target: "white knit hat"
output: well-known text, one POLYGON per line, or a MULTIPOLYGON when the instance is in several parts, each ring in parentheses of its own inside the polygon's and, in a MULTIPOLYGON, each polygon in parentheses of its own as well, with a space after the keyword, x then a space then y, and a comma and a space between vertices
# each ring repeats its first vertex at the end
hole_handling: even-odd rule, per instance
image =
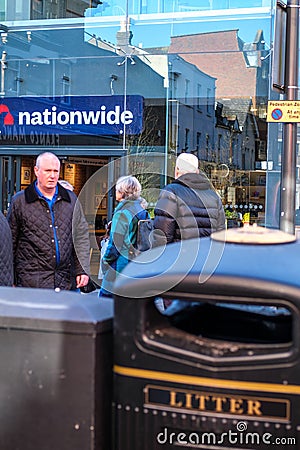
POLYGON ((189 172, 191 173, 195 173, 198 171, 198 167, 199 163, 198 159, 194 154, 188 153, 182 153, 177 157, 176 164, 176 168, 177 168, 179 172, 185 173, 189 172))

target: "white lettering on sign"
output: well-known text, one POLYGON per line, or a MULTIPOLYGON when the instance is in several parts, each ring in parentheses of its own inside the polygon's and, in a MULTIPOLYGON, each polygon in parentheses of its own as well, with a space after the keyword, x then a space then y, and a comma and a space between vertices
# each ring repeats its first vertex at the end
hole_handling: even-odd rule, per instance
POLYGON ((71 112, 63 111, 57 112, 57 107, 53 106, 50 111, 47 107, 43 112, 37 111, 31 112, 24 111, 19 113, 19 125, 30 125, 34 126, 51 125, 72 125, 76 124, 81 125, 96 125, 98 124, 103 125, 107 124, 112 125, 117 125, 121 124, 128 125, 132 123, 133 119, 133 115, 131 111, 127 110, 120 112, 120 106, 116 105, 114 109, 106 112, 106 106, 102 105, 99 111, 69 111, 71 112))

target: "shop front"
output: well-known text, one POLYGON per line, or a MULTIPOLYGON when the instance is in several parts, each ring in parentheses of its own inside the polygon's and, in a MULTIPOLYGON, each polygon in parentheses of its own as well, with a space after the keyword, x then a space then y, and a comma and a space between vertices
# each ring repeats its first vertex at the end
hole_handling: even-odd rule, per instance
POLYGON ((85 213, 89 216, 96 210, 100 210, 102 214, 97 214, 97 223, 101 226, 105 216, 112 208, 112 199, 108 199, 108 186, 113 184, 113 180, 108 178, 108 170, 102 168, 125 153, 122 149, 122 141, 119 136, 123 133, 126 127, 131 134, 140 133, 142 128, 142 116, 143 100, 140 96, 128 97, 125 110, 122 97, 94 96, 87 98, 80 96, 56 97, 52 98, 46 97, 11 97, 3 98, 0 105, 1 116, 0 123, 0 132, 2 144, 1 154, 12 152, 14 155, 2 156, 3 179, 6 184, 2 185, 2 206, 5 210, 9 205, 11 196, 17 190, 26 188, 34 179, 34 168, 36 155, 45 151, 52 151, 62 160, 60 178, 68 180, 78 195, 87 181, 97 170, 101 169, 101 181, 106 189, 100 193, 106 196, 97 205, 95 200, 85 213), (71 159, 78 155, 85 155, 77 160, 71 159), (82 147, 84 140, 88 145, 82 147), (107 145, 107 149, 102 148, 107 145))

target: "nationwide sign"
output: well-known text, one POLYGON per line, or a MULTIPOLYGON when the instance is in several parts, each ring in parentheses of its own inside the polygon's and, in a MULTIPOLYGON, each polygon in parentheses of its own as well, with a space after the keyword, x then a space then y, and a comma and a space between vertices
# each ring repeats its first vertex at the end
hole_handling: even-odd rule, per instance
POLYGON ((50 97, 9 97, 0 99, 0 135, 16 134, 29 135, 41 133, 60 135, 92 135, 101 136, 122 135, 125 130, 127 134, 136 135, 141 133, 143 128, 143 109, 144 99, 140 95, 128 95, 125 102, 124 96, 111 95, 113 96, 73 96, 48 98, 50 97))

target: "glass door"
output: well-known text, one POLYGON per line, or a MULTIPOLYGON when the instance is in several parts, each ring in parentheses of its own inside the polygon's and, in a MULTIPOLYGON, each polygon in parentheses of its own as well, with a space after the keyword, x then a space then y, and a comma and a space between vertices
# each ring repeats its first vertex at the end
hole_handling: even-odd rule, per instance
POLYGON ((6 214, 10 204, 12 196, 20 189, 20 175, 18 178, 16 173, 20 174, 20 157, 4 156, 0 156, 0 176, 2 181, 1 184, 1 190, 0 201, 1 203, 0 207, 2 211, 6 214))

